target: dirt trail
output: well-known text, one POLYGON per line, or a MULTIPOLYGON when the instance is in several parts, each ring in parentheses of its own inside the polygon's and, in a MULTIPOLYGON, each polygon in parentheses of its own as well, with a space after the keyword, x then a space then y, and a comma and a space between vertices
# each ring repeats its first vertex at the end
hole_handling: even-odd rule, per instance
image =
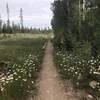
POLYGON ((46 49, 45 56, 43 62, 42 68, 43 66, 43 68, 40 74, 40 79, 38 84, 39 86, 39 92, 37 98, 36 96, 36 100, 77 100, 79 99, 70 92, 65 93, 64 87, 62 82, 60 81, 59 76, 57 72, 56 68, 53 61, 53 47, 51 43, 49 41, 46 49))

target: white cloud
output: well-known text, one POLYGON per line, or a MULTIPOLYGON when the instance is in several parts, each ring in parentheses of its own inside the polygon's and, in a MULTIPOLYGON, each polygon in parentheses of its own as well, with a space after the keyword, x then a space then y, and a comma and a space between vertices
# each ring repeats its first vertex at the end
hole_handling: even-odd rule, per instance
POLYGON ((50 9, 51 7, 51 2, 53 2, 53 0, 0 0, 1 4, 0 2, 1 6, 0 4, 1 7, 0 12, 3 19, 4 20, 8 19, 5 17, 7 16, 6 13, 6 2, 8 2, 10 10, 10 20, 15 22, 18 23, 19 23, 19 12, 20 8, 23 8, 24 24, 26 26, 30 26, 32 25, 33 27, 38 26, 36 27, 50 26, 50 22, 52 17, 52 13, 50 9))

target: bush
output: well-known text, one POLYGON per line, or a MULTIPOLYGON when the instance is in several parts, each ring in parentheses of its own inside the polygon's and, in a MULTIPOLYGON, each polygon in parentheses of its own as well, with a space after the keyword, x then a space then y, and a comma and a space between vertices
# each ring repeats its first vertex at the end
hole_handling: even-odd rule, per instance
POLYGON ((83 41, 85 42, 79 42, 75 43, 73 50, 73 54, 76 54, 86 58, 90 58, 92 55, 92 47, 90 43, 83 41))
POLYGON ((57 50, 56 51, 55 56, 55 60, 58 68, 58 72, 59 72, 62 78, 63 79, 65 80, 70 79, 73 83, 76 88, 80 89, 84 89, 96 96, 99 97, 100 97, 100 58, 95 58, 91 56, 90 55, 88 59, 86 55, 86 58, 83 54, 83 56, 78 54, 79 55, 75 54, 72 54, 62 50, 63 51, 57 50), (92 86, 91 84, 92 82, 92 86))
POLYGON ((36 80, 38 77, 38 72, 39 72, 41 68, 40 66, 42 59, 43 55, 42 51, 41 54, 40 54, 36 56, 30 54, 24 61, 25 62, 21 65, 15 64, 13 65, 8 67, 9 70, 8 71, 6 74, 2 74, 2 76, 0 80, 0 83, 1 87, 0 89, 2 97, 3 95, 3 100, 25 100, 28 96, 32 94, 36 94, 36 87, 35 82, 36 84, 36 80))

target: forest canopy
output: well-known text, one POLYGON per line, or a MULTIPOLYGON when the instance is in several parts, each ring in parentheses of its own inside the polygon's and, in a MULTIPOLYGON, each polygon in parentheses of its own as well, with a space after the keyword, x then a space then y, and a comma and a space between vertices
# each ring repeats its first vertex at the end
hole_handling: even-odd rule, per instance
POLYGON ((89 55, 91 55, 97 57, 100 53, 100 0, 55 0, 53 4, 52 3, 53 18, 51 23, 53 28, 55 37, 54 41, 54 45, 60 48, 60 49, 62 48, 68 51, 74 52, 76 53, 80 51, 81 55, 83 52, 89 55))

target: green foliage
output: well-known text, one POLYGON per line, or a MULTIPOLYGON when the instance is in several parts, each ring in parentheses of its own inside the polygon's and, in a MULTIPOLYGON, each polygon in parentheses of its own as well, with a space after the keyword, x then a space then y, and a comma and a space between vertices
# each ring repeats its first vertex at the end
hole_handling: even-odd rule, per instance
POLYGON ((92 48, 90 43, 83 41, 85 42, 81 42, 75 43, 73 51, 73 54, 77 54, 78 55, 83 56, 83 59, 84 57, 88 59, 90 57, 91 57, 92 54, 90 53, 92 52, 91 49, 92 48))
POLYGON ((69 0, 65 0, 59 1, 61 0, 58 0, 54 1, 53 5, 52 10, 54 14, 52 21, 52 25, 54 32, 55 36, 55 40, 58 40, 54 42, 60 45, 63 45, 60 43, 63 43, 65 47, 66 49, 67 47, 68 52, 70 49, 71 51, 73 46, 72 41, 74 38, 75 37, 77 38, 79 36, 76 36, 78 33, 78 29, 77 25, 78 27, 78 20, 79 20, 78 16, 79 18, 78 13, 78 2, 77 2, 73 0, 70 2, 69 0))
POLYGON ((80 45, 80 44, 89 43, 89 47, 86 47, 92 50, 88 50, 88 54, 90 51, 93 56, 96 56, 100 53, 95 51, 94 48, 98 51, 100 51, 97 45, 95 44, 99 44, 100 46, 100 41, 97 40, 95 36, 96 36, 100 37, 98 34, 100 33, 100 19, 99 15, 100 9, 100 2, 97 0, 91 1, 93 0, 84 0, 84 2, 81 0, 76 0, 78 1, 72 0, 56 0, 52 5, 52 10, 54 15, 53 16, 52 23, 52 27, 54 31, 55 38, 54 39, 55 46, 57 46, 61 47, 66 48, 67 51, 73 51, 74 48, 77 48, 73 46, 79 45, 78 48, 80 45), (76 43, 76 44, 74 43, 75 41, 76 43))
POLYGON ((40 70, 41 69, 40 66, 42 60, 43 54, 43 52, 40 52, 42 53, 38 55, 40 56, 35 56, 30 54, 24 61, 22 65, 15 64, 11 66, 12 65, 8 66, 8 70, 7 74, 2 77, 1 80, 1 87, 3 98, 5 100, 5 99, 8 100, 26 100, 28 96, 33 94, 35 95, 37 90, 36 89, 36 85, 35 85, 37 77, 38 77, 38 73, 40 70))
POLYGON ((36 84, 36 80, 38 77, 38 73, 39 73, 41 68, 40 66, 42 62, 42 59, 44 54, 44 50, 43 46, 46 41, 46 39, 42 38, 32 39, 28 38, 24 38, 22 39, 18 39, 14 40, 12 39, 4 40, 0 41, 1 46, 0 47, 0 57, 2 61, 5 65, 6 62, 10 62, 6 64, 8 65, 6 66, 4 66, 0 65, 0 69, 1 67, 7 70, 6 71, 4 74, 3 70, 4 69, 0 70, 0 100, 27 100, 28 96, 32 95, 36 95, 37 91, 36 84))
POLYGON ((52 6, 53 16, 52 23, 52 27, 54 31, 54 43, 55 49, 57 48, 55 56, 55 59, 58 67, 58 71, 59 71, 63 79, 71 79, 75 86, 75 87, 82 88, 86 89, 94 95, 100 98, 100 0, 59 0, 55 0, 52 6))
POLYGON ((1 25, 1 29, 0 30, 1 32, 0 33, 4 33, 5 36, 5 34, 9 34, 22 33, 28 33, 39 34, 44 33, 42 34, 47 34, 52 33, 52 29, 48 27, 49 28, 43 28, 45 29, 40 28, 42 29, 38 28, 34 28, 30 27, 32 28, 27 27, 23 27, 21 28, 19 24, 17 25, 16 23, 15 25, 13 21, 12 25, 8 26, 7 27, 7 23, 6 25, 5 23, 1 25))
POLYGON ((0 60, 3 61, 1 60, 6 61, 10 61, 10 63, 22 63, 24 59, 22 58, 24 58, 31 53, 32 54, 38 55, 38 53, 41 49, 42 47, 40 46, 42 46, 44 42, 41 42, 46 40, 44 39, 31 39, 27 38, 25 39, 19 39, 15 40, 11 39, 12 40, 5 40, 7 41, 4 40, 0 41, 0 49, 1 47, 0 52, 0 60), (39 45, 40 44, 42 45, 39 45))
POLYGON ((72 81, 75 87, 79 89, 85 89, 89 93, 95 96, 100 97, 100 58, 96 58, 92 57, 87 59, 88 58, 83 56, 85 55, 73 54, 69 53, 63 50, 60 51, 59 49, 56 49, 55 56, 55 62, 57 65, 58 71, 63 79, 68 80, 68 79, 72 81))
POLYGON ((97 49, 98 51, 97 50, 98 54, 100 54, 99 50, 100 52, 100 33, 97 33, 95 39, 95 41, 94 42, 97 47, 97 49))

